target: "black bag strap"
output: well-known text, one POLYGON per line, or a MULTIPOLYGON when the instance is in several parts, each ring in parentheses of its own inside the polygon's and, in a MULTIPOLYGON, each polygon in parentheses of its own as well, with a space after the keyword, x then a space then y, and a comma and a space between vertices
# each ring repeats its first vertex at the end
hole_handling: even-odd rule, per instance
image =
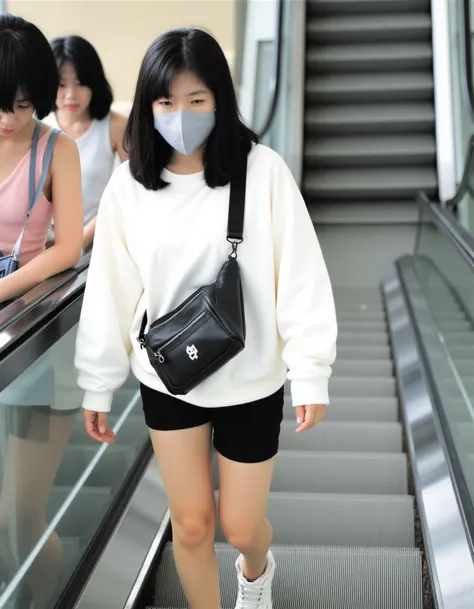
MULTIPOLYGON (((238 246, 243 240, 243 232, 245 209, 246 184, 248 156, 245 154, 240 157, 234 176, 231 181, 230 189, 228 221, 227 239, 232 245, 233 250, 229 257, 236 259, 238 246)), ((138 340, 143 348, 145 345, 145 331, 148 320, 146 311, 145 311, 138 336, 138 340)))
POLYGON ((227 241, 235 241, 239 243, 243 242, 243 232, 245 209, 245 198, 246 188, 247 166, 248 159, 247 155, 241 155, 239 159, 234 177, 231 182, 229 208, 227 241))

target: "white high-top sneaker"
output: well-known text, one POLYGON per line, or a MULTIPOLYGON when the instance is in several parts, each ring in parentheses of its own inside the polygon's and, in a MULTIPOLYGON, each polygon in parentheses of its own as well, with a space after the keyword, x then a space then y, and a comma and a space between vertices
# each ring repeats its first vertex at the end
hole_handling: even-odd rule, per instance
POLYGON ((243 574, 242 565, 243 558, 241 554, 236 562, 236 567, 238 579, 238 596, 235 609, 272 609, 272 584, 276 567, 274 558, 270 550, 267 556, 267 565, 264 574, 259 578, 252 582, 248 582, 243 574))

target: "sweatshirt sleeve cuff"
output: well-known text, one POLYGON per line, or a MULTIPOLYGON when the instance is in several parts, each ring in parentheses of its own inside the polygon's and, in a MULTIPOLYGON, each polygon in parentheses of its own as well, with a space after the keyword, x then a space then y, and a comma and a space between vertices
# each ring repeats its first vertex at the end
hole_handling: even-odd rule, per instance
POLYGON ((96 392, 86 391, 85 394, 82 406, 84 409, 93 411, 98 412, 108 412, 111 410, 111 406, 113 397, 113 392, 96 392))
POLYGON ((318 379, 317 381, 313 380, 293 380, 291 383, 291 391, 293 407, 315 404, 320 404, 329 405, 330 402, 328 392, 328 382, 326 379, 322 380, 318 379))

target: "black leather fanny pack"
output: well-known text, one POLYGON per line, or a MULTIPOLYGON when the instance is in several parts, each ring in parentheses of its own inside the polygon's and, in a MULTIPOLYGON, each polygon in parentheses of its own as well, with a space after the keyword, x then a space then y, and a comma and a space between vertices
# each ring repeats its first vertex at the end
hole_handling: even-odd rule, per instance
POLYGON ((237 247, 243 240, 247 160, 245 155, 231 182, 230 193, 227 240, 232 246, 232 250, 227 261, 222 266, 214 283, 200 288, 174 310, 155 321, 145 333, 148 320, 146 312, 143 318, 138 340, 142 348, 146 348, 150 363, 169 392, 174 395, 185 395, 221 368, 245 348, 245 314, 240 269, 237 259, 237 247))

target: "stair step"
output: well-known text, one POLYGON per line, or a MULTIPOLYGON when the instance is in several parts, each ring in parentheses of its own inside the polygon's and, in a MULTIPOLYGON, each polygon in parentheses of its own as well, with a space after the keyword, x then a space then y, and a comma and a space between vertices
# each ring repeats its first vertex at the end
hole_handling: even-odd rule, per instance
POLYGON ((388 335, 385 331, 375 332, 365 332, 362 337, 359 332, 346 332, 339 332, 338 341, 338 345, 359 345, 362 341, 366 346, 377 345, 386 345, 389 339, 388 335))
POLYGON ((401 166, 405 166, 410 163, 425 164, 434 163, 436 159, 436 145, 434 136, 415 134, 416 135, 393 136, 380 136, 350 137, 310 138, 305 147, 304 154, 305 164, 309 168, 313 166, 319 168, 328 167, 401 166))
POLYGON ((434 106, 429 102, 414 104, 404 103, 396 105, 391 104, 375 105, 371 104, 357 105, 337 105, 319 106, 315 108, 308 108, 305 117, 305 129, 309 136, 315 132, 322 135, 329 133, 339 133, 345 135, 355 134, 390 133, 434 133, 434 106))
MULTIPOLYGON (((423 609, 422 562, 420 551, 412 548, 365 548, 325 547, 274 545, 272 549, 278 568, 273 587, 273 609, 340 609, 347 607, 355 608, 353 599, 357 599, 357 606, 364 609, 423 609)), ((163 608, 185 609, 188 605, 178 579, 171 544, 167 544, 160 559, 156 581, 155 606, 163 608)), ((222 608, 230 609, 235 606, 237 591, 235 569, 234 565, 239 553, 227 544, 215 544, 221 581, 222 608)))
POLYGON ((318 426, 303 433, 295 433, 296 426, 295 422, 286 420, 282 424, 280 442, 280 450, 326 451, 324 452, 336 451, 359 452, 399 453, 403 451, 402 428, 399 423, 346 422, 323 421, 318 426))
POLYGON ((424 11, 428 13, 430 9, 430 0, 307 0, 308 10, 309 14, 342 14, 346 15, 351 14, 368 14, 387 13, 394 14, 399 12, 405 14, 424 11))
POLYGON ((380 358, 386 359, 391 357, 391 347, 387 344, 381 344, 367 345, 363 343, 359 345, 353 344, 342 344, 338 343, 337 350, 338 357, 345 359, 355 359, 359 358, 362 360, 380 358))
POLYGON ((412 101, 431 101, 433 94, 433 76, 428 72, 412 72, 403 74, 346 74, 326 75, 308 78, 306 85, 306 95, 308 100, 320 103, 329 102, 329 103, 366 102, 369 98, 372 103, 379 101, 392 103, 396 100, 401 102, 412 101))
MULTIPOLYGON (((339 333, 348 333, 352 334, 356 333, 363 334, 367 332, 371 333, 372 332, 382 333, 387 331, 387 326, 386 321, 383 317, 378 320, 366 320, 362 319, 349 321, 344 319, 338 319, 338 325, 339 333)), ((456 330, 462 326, 455 326, 456 330)))
MULTIPOLYGON (((391 453, 378 453, 303 451, 280 450, 275 460, 275 470, 271 490, 279 492, 320 492, 324 493, 402 495, 407 494, 407 462, 405 454, 391 453)), ((218 488, 217 464, 213 458, 213 474, 214 488, 218 488)))
POLYGON ((432 63, 432 51, 430 42, 398 43, 380 44, 329 45, 313 47, 309 50, 306 58, 307 74, 314 72, 321 73, 328 72, 332 73, 341 72, 376 72, 425 69, 431 71, 432 63))
MULTIPOLYGON (((399 411, 397 398, 393 397, 355 397, 331 396, 331 402, 327 410, 325 421, 353 422, 396 422, 399 418, 399 411)), ((295 421, 295 411, 290 399, 285 400, 284 415, 285 420, 290 421, 295 421)))
POLYGON ((346 359, 337 357, 337 358, 332 368, 333 370, 333 374, 332 378, 341 376, 350 377, 354 376, 377 377, 393 377, 393 363, 390 358, 370 360, 346 359))
POLYGON ((359 42, 363 44, 380 42, 403 41, 408 42, 431 42, 431 19, 428 13, 415 13, 413 14, 356 15, 332 16, 309 20, 307 24, 307 35, 309 43, 314 42, 318 44, 327 42, 354 43, 359 42))
MULTIPOLYGON (((411 547, 415 546, 413 500, 410 496, 339 495, 308 493, 270 493, 267 515, 273 526, 274 531, 273 544, 337 546, 390 547, 411 547)), ((226 541, 219 525, 215 539, 220 542, 226 541)))
POLYGON ((340 396, 351 397, 392 397, 396 396, 396 379, 392 377, 382 378, 384 377, 347 377, 337 376, 330 379, 329 383, 330 391, 330 395, 334 397, 340 396))
POLYGON ((383 200, 392 200, 396 198, 400 200, 413 200, 418 190, 424 190, 428 193, 435 193, 437 186, 437 177, 434 167, 425 167, 413 168, 409 167, 405 169, 400 168, 394 169, 365 169, 353 170, 331 169, 323 171, 307 172, 304 182, 304 191, 307 196, 316 200, 324 198, 328 200, 374 200, 382 204, 383 200))
POLYGON ((361 304, 358 307, 353 305, 352 309, 340 309, 336 304, 338 323, 354 323, 354 324, 367 322, 368 323, 374 322, 386 324, 386 317, 385 313, 381 308, 377 311, 370 307, 370 310, 366 311, 360 309, 361 304))

